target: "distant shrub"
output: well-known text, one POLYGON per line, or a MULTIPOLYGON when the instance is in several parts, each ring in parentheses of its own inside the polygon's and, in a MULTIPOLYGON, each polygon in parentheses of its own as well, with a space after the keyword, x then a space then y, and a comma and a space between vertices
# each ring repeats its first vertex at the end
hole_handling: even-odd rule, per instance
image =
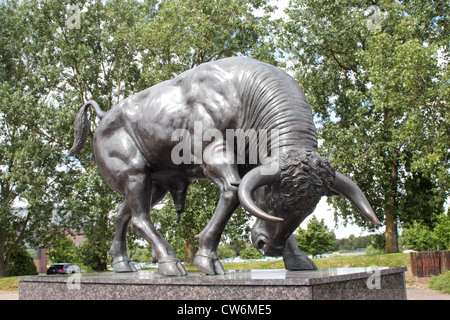
POLYGON ((374 247, 373 245, 369 245, 369 246, 365 248, 365 255, 371 256, 374 255, 378 255, 384 253, 384 251, 374 247))
POLYGON ((255 247, 252 247, 248 248, 241 250, 240 255, 241 258, 244 259, 258 259, 262 257, 262 255, 255 247))
POLYGON ((36 267, 33 261, 33 258, 30 253, 26 250, 25 246, 22 245, 17 248, 11 255, 10 261, 8 265, 8 275, 11 276, 34 275, 38 274, 36 267))
POLYGON ((220 259, 231 258, 236 257, 236 252, 232 249, 227 246, 219 246, 217 250, 218 255, 220 259))
POLYGON ((436 242, 433 233, 427 225, 420 221, 412 221, 414 222, 403 230, 402 237, 403 242, 406 248, 417 251, 421 251, 436 250, 436 242))

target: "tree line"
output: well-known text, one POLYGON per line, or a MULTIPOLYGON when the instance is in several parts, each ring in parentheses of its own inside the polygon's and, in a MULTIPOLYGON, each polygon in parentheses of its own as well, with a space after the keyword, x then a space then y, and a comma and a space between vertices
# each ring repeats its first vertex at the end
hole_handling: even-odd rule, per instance
MULTIPOLYGON (((231 56, 244 55, 284 68, 293 74, 306 93, 317 122, 319 136, 323 141, 320 151, 337 170, 351 177, 363 190, 386 229, 385 252, 398 252, 398 230, 420 222, 431 230, 439 223, 450 188, 449 169, 449 49, 448 19, 449 5, 447 1, 373 1, 353 0, 342 2, 293 0, 284 11, 285 18, 272 19, 276 3, 263 0, 111 0, 105 1, 69 0, 11 1, 0 2, 0 276, 5 276, 12 254, 25 242, 30 246, 52 247, 53 240, 63 234, 83 232, 86 240, 83 246, 83 257, 95 270, 105 269, 109 259, 107 252, 112 241, 114 215, 121 200, 102 180, 97 171, 89 146, 74 158, 68 156, 73 137, 73 121, 80 106, 89 99, 96 99, 105 111, 126 97, 205 62, 231 56), (26 204, 28 210, 24 214, 13 210, 18 202, 26 204)), ((207 181, 192 186, 188 196, 187 210, 178 224, 170 197, 164 199, 165 207, 151 214, 155 224, 174 247, 189 257, 196 248, 195 234, 206 224, 214 209, 217 192, 207 181)), ((248 215, 241 207, 231 220, 224 235, 225 242, 248 239, 248 215)), ((343 197, 328 199, 343 220, 374 230, 343 197)), ((93 121, 89 135, 90 142, 96 125, 93 121)))

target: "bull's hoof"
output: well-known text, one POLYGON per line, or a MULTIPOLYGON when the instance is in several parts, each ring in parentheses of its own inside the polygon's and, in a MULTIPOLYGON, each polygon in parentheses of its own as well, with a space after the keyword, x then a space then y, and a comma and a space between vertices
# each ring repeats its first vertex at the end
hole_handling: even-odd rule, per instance
POLYGON ((183 276, 187 275, 187 271, 181 263, 179 259, 172 261, 159 262, 158 273, 159 274, 167 276, 183 276))
POLYGON ((130 260, 123 260, 115 263, 113 263, 113 266, 114 272, 118 273, 131 272, 137 272, 137 270, 130 260))
POLYGON ((284 257, 283 258, 286 270, 292 270, 290 271, 299 270, 317 270, 317 267, 313 261, 308 257, 304 254, 297 254, 299 253, 291 255, 284 257))
POLYGON ((197 254, 194 259, 193 264, 201 271, 207 274, 208 275, 221 275, 225 274, 225 271, 222 265, 222 264, 218 258, 213 258, 197 254))

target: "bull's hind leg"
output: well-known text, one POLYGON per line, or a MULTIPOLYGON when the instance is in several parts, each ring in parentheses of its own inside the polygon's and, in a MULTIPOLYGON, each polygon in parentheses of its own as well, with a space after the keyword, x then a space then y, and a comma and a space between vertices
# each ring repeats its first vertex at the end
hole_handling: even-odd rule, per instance
POLYGON ((158 274, 180 276, 188 274, 179 259, 175 255, 172 249, 165 239, 161 237, 152 224, 149 213, 151 200, 151 184, 150 177, 146 174, 135 174, 130 177, 127 187, 126 198, 132 212, 131 225, 132 229, 135 233, 149 242, 152 247, 152 251, 155 251, 159 263, 158 274))
POLYGON ((102 176, 111 188, 124 196, 125 200, 118 215, 116 231, 116 242, 112 249, 114 258, 117 262, 124 261, 119 268, 123 271, 134 271, 128 270, 125 242, 127 224, 131 222, 132 229, 141 237, 149 242, 160 263, 159 272, 168 275, 183 275, 187 273, 170 246, 158 233, 152 224, 149 216, 153 192, 157 201, 166 190, 151 191, 161 186, 155 183, 152 185, 148 164, 130 137, 123 128, 112 128, 108 127, 102 128, 98 127, 94 141, 94 147, 97 165, 102 176))
POLYGON ((109 252, 113 257, 113 267, 115 272, 137 272, 136 268, 131 264, 131 260, 128 256, 126 250, 126 234, 128 225, 131 218, 131 212, 126 204, 126 201, 119 206, 115 221, 116 221, 115 230, 115 235, 114 240, 109 252))
MULTIPOLYGON (((113 265, 115 272, 133 272, 137 271, 127 254, 126 243, 126 235, 128 226, 131 219, 131 211, 125 200, 118 208, 118 213, 116 216, 116 224, 115 235, 113 243, 109 252, 114 258, 113 265)), ((167 192, 167 189, 154 183, 152 187, 152 194, 151 198, 152 200, 151 207, 157 204, 164 196, 167 192)))

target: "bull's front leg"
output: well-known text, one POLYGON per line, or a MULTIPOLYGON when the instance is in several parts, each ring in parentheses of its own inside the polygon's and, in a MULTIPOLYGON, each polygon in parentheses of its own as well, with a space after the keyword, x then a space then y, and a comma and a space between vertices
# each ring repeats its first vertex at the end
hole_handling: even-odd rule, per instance
POLYGON ((239 204, 238 193, 238 186, 240 179, 236 165, 229 162, 222 158, 225 154, 223 149, 224 145, 221 141, 215 141, 205 149, 204 158, 205 164, 203 167, 203 172, 221 191, 219 201, 213 216, 207 225, 200 234, 196 236, 199 242, 199 249, 194 259, 193 263, 199 270, 204 272, 209 275, 224 274, 224 269, 217 254, 217 248, 219 244, 221 236, 229 219, 239 204))
POLYGON ((224 274, 224 270, 217 253, 217 249, 222 234, 230 217, 239 204, 236 187, 231 186, 230 190, 222 191, 216 210, 212 218, 200 234, 196 236, 199 242, 199 248, 194 259, 193 263, 199 270, 204 272, 209 275, 224 274))
POLYGON ((311 259, 304 253, 298 248, 296 241, 293 235, 289 236, 285 249, 283 251, 283 258, 286 270, 317 270, 317 267, 311 259))

